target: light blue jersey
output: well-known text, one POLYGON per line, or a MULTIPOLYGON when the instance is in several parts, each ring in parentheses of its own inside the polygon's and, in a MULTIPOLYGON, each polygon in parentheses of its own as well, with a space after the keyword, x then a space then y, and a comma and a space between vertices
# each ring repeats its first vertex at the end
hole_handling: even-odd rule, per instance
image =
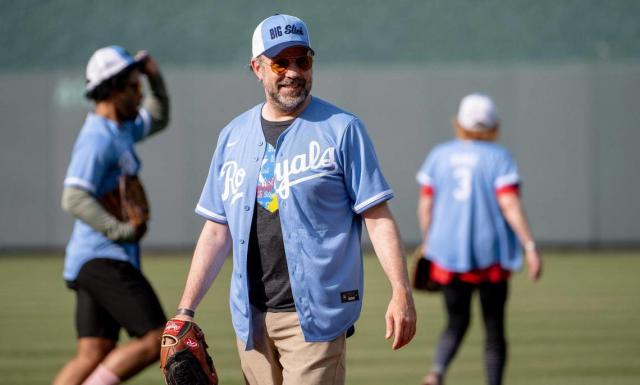
MULTIPOLYGON (((64 187, 73 187, 83 189, 98 199, 117 186, 119 174, 135 175, 140 171, 141 164, 134 150, 134 144, 147 136, 151 126, 150 115, 142 108, 136 120, 123 123, 119 126, 114 122, 94 113, 89 113, 75 143, 64 183, 64 187)), ((94 258, 110 258, 118 260, 128 261, 139 269, 139 243, 115 243, 77 218, 67 246, 63 276, 66 281, 74 280, 83 264, 94 258)))
MULTIPOLYGON (((361 246, 362 220, 360 213, 394 196, 383 176, 371 141, 362 122, 352 115, 314 96, 308 106, 279 137, 275 150, 275 189, 277 194, 283 238, 294 302, 306 341, 328 341, 337 337, 354 324, 360 314, 363 285, 363 270, 361 246)), ((228 224, 233 240, 233 271, 230 293, 230 304, 233 323, 238 337, 246 343, 249 350, 253 346, 247 272, 247 253, 258 180, 266 146, 261 124, 261 104, 235 118, 221 133, 196 212, 208 220, 228 224)))
POLYGON ((482 268, 498 263, 505 269, 511 271, 519 269, 522 263, 522 251, 513 231, 504 218, 499 207, 496 194, 502 187, 518 185, 520 180, 516 164, 506 149, 492 142, 480 141, 465 141, 456 139, 439 145, 429 154, 417 175, 417 180, 420 185, 433 187, 434 193, 431 223, 426 241, 427 257, 442 267, 453 272, 467 272, 473 269, 482 268))

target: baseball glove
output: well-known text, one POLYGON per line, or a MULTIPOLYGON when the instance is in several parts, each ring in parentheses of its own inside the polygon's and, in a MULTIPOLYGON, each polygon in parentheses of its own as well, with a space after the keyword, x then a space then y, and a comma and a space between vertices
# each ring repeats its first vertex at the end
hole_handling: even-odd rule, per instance
POLYGON ((413 265, 412 270, 412 285, 415 290, 432 292, 439 291, 441 288, 439 284, 431 279, 431 267, 432 269, 431 261, 423 257, 423 248, 420 244, 414 251, 412 255, 412 261, 413 265))
POLYGON ((118 186, 99 199, 99 203, 105 208, 105 210, 122 222, 130 222, 136 227, 145 224, 149 219, 149 206, 143 185, 138 177, 134 175, 120 175, 118 182, 118 186))
POLYGON ((164 376, 166 385, 218 385, 218 376, 212 360, 207 351, 207 346, 203 331, 193 322, 175 319, 168 320, 164 330, 161 342, 160 367, 164 376))

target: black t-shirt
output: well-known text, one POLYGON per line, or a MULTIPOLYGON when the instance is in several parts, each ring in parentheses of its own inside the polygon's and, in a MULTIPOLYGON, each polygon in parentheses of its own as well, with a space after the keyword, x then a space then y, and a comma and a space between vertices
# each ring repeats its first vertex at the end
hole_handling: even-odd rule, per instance
MULTIPOLYGON (((259 204, 256 199, 254 212, 252 221, 248 251, 248 268, 250 301, 252 305, 263 311, 282 312, 295 311, 295 306, 291 289, 279 215, 279 211, 271 212, 259 204)), ((293 121, 273 122, 261 118, 262 126, 266 141, 275 148, 278 137, 293 121)))

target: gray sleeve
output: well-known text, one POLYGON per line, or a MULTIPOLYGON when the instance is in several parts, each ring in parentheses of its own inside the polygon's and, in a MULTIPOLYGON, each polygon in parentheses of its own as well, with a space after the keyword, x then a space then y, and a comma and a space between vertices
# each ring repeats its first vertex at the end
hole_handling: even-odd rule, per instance
POLYGON ((148 82, 151 90, 150 94, 146 99, 144 103, 143 108, 148 111, 151 117, 151 124, 149 132, 149 135, 152 135, 163 130, 168 125, 170 116, 170 106, 168 93, 162 76, 158 74, 154 76, 147 76, 148 82))
POLYGON ((74 187, 65 187, 62 196, 62 207, 64 211, 88 224, 95 230, 101 233, 111 240, 117 242, 136 241, 136 231, 135 227, 128 223, 119 221, 102 207, 91 194, 81 189, 74 187))

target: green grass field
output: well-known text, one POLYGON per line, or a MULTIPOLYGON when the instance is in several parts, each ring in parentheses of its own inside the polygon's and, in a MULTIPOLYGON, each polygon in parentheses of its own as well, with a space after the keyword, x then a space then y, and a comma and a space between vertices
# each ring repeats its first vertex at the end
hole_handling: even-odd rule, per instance
MULTIPOLYGON (((510 351, 506 380, 506 384, 583 385, 640 385, 640 253, 576 253, 546 254, 545 276, 539 284, 531 284, 522 273, 512 279, 508 316, 510 351)), ((74 297, 61 280, 62 256, 0 256, 0 383, 6 385, 24 385, 47 384, 64 362, 72 356, 75 346, 73 319, 74 297)), ((347 385, 407 384, 416 384, 429 367, 434 345, 443 324, 440 296, 419 293, 415 296, 418 313, 418 332, 412 344, 394 353, 384 339, 384 314, 389 295, 388 285, 376 258, 365 258, 366 272, 364 307, 355 336, 348 340, 347 385)), ((227 302, 230 263, 226 263, 222 273, 199 308, 197 320, 205 330, 223 385, 243 385, 235 348, 235 338, 231 327, 227 302)), ((143 268, 159 294, 168 313, 174 309, 182 290, 190 256, 186 254, 182 256, 144 256, 143 268)), ((476 299, 472 324, 464 345, 452 367, 448 379, 450 385, 484 384, 482 357, 482 328, 476 299)), ((131 384, 142 385, 163 384, 158 368, 154 365, 132 380, 131 384)))

